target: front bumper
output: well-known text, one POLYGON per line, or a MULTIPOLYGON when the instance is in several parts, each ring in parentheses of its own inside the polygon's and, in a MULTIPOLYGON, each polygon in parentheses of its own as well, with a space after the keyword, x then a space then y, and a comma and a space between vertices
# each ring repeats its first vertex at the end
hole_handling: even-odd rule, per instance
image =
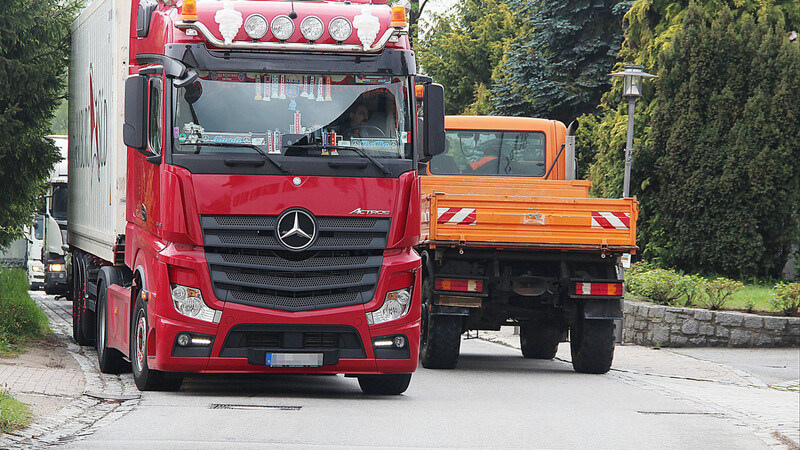
POLYGON ((204 326, 155 315, 149 339, 148 362, 153 369, 172 372, 215 373, 291 373, 364 374, 410 373, 416 370, 419 350, 418 343, 420 320, 398 321, 403 323, 369 326, 364 318, 364 309, 358 305, 333 314, 329 311, 324 314, 315 313, 317 317, 307 317, 301 324, 296 321, 280 321, 281 313, 269 318, 270 324, 264 324, 264 314, 253 315, 235 307, 225 309, 219 326, 212 325, 204 326), (239 355, 231 356, 230 346, 226 342, 231 335, 246 326, 284 329, 287 333, 298 334, 317 326, 327 330, 336 327, 352 330, 360 340, 361 354, 352 350, 311 348, 278 348, 259 345, 251 347, 238 347, 239 355), (324 365, 317 367, 268 367, 263 363, 264 355, 271 352, 280 353, 326 353, 324 365), (189 332, 196 335, 212 336, 210 357, 187 356, 175 356, 177 334, 189 332), (408 348, 407 358, 391 359, 376 357, 372 337, 399 335, 405 336, 408 348))

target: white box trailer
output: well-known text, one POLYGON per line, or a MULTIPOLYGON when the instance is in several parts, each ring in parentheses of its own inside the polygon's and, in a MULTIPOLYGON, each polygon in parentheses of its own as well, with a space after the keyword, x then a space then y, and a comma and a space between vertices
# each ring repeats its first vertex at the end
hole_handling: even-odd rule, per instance
POLYGON ((69 185, 68 244, 110 262, 114 262, 113 248, 119 237, 125 235, 127 149, 122 140, 122 129, 124 120, 124 83, 128 73, 128 51, 130 28, 130 2, 121 0, 96 0, 86 7, 72 25, 72 49, 69 73, 69 185))

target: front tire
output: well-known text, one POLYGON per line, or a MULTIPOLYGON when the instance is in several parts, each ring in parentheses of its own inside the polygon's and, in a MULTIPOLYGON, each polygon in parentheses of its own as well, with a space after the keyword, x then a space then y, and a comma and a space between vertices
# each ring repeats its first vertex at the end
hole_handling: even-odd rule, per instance
POLYGON ((431 369, 452 369, 456 367, 460 351, 462 318, 458 316, 432 315, 427 308, 423 313, 427 316, 423 324, 420 348, 420 360, 423 367, 431 369))
POLYGON ((578 318, 570 333, 570 343, 573 367, 576 372, 596 374, 604 374, 610 370, 613 358, 615 337, 614 332, 615 322, 610 319, 592 319, 578 318))
POLYGON ((101 284, 98 287, 96 339, 95 339, 100 371, 107 374, 118 374, 124 371, 126 366, 122 355, 118 350, 108 347, 108 320, 107 291, 105 285, 101 284))
POLYGON ((540 321, 538 321, 532 324, 520 326, 520 344, 523 356, 529 359, 552 359, 555 357, 561 337, 562 332, 556 324, 540 321))
POLYGON ((131 363, 134 381, 137 387, 140 391, 174 391, 179 389, 182 383, 182 377, 166 377, 164 373, 148 368, 147 343, 147 337, 149 329, 146 308, 137 291, 135 306, 134 319, 131 328, 131 363))
POLYGON ((410 383, 412 374, 386 374, 382 375, 358 375, 359 386, 365 394, 372 395, 399 395, 406 391, 410 383))

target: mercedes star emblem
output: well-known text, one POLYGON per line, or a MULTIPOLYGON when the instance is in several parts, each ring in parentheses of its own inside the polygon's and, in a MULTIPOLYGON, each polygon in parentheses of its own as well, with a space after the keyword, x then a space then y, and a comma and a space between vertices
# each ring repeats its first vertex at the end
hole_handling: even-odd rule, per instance
POLYGON ((308 248, 314 241, 316 237, 316 223, 312 215, 307 211, 300 209, 292 209, 286 211, 279 217, 276 230, 276 234, 277 238, 282 245, 291 250, 298 251, 308 248))

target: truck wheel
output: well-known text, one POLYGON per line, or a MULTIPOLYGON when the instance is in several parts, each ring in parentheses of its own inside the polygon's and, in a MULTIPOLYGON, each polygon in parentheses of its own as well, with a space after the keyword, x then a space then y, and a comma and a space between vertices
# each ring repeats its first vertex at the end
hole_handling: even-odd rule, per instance
POLYGON ((609 319, 578 319, 570 332, 570 343, 573 367, 576 372, 598 374, 603 374, 609 371, 612 363, 614 350, 614 321, 609 319))
POLYGON ((420 347, 420 360, 423 367, 431 369, 452 369, 456 366, 460 350, 462 318, 458 316, 431 315, 427 308, 423 313, 427 319, 422 327, 422 333, 420 347))
POLYGON ((147 358, 147 335, 149 330, 146 309, 139 295, 136 296, 134 319, 131 328, 131 361, 133 376, 137 388, 141 391, 174 391, 179 389, 182 383, 182 377, 166 377, 164 373, 149 368, 147 358))
POLYGON ((524 325, 520 326, 520 343, 523 356, 529 359, 553 359, 557 351, 559 343, 561 339, 561 331, 557 325, 551 323, 537 322, 530 325, 524 325))
POLYGON ((107 291, 105 286, 101 284, 98 287, 97 314, 96 341, 96 347, 100 371, 108 374, 118 374, 125 370, 125 366, 122 354, 117 350, 113 348, 109 348, 107 339, 108 335, 108 323, 107 291))
POLYGON ((72 260, 74 265, 73 270, 73 284, 73 337, 78 344, 82 346, 92 345, 90 336, 94 335, 94 331, 89 329, 89 319, 85 305, 86 279, 86 267, 83 263, 83 256, 79 254, 72 260))
POLYGON ((410 383, 412 374, 396 374, 374 375, 359 375, 358 378, 359 385, 365 394, 374 395, 399 395, 406 391, 410 383))

